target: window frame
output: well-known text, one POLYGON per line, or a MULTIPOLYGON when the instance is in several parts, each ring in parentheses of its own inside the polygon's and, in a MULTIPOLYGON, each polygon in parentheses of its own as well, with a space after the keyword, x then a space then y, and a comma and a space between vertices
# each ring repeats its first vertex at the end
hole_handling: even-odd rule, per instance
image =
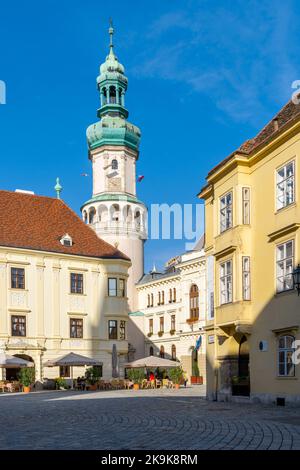
POLYGON ((279 294, 283 292, 293 291, 294 290, 292 274, 295 260, 295 241, 294 239, 290 239, 283 242, 276 244, 275 249, 275 275, 276 293, 279 294), (291 279, 291 287, 287 288, 279 289, 278 286, 278 279, 281 277, 283 278, 282 286, 286 282, 285 279, 289 276, 291 279), (288 243, 292 243, 292 256, 287 258, 286 253, 286 246, 288 243), (278 266, 280 262, 284 262, 284 267, 283 271, 285 273, 281 276, 280 277, 278 274, 278 266), (284 258, 280 259, 278 259, 278 251, 281 246, 284 246, 284 258), (286 274, 286 267, 287 269, 286 262, 291 259, 291 272, 288 274, 286 274))
POLYGON ((243 186, 242 189, 242 224, 245 225, 250 225, 251 221, 251 190, 249 186, 243 186), (247 200, 245 197, 245 192, 248 191, 249 191, 249 197, 247 200), (246 214, 246 203, 248 203, 248 214, 246 214))
POLYGON ((219 284, 220 294, 219 299, 220 301, 220 305, 225 305, 233 302, 233 261, 231 258, 219 263, 219 284), (231 277, 231 289, 230 291, 224 290, 222 288, 222 282, 223 278, 225 280, 230 277, 231 277), (226 301, 222 301, 222 292, 226 292, 226 301), (231 266, 231 270, 229 274, 227 271, 227 265, 230 264, 231 266), (225 273, 222 277, 222 266, 226 266, 225 273))
POLYGON ((79 318, 71 317, 69 321, 70 331, 70 339, 83 339, 83 323, 84 323, 82 318, 79 318), (72 335, 72 328, 75 327, 76 335, 72 335), (80 330, 81 327, 81 336, 78 336, 78 329, 80 330), (81 322, 81 326, 78 325, 77 322, 81 322), (72 322, 75 322, 75 325, 72 325, 72 322))
POLYGON ((227 192, 224 195, 219 198, 219 228, 220 234, 221 234, 230 229, 233 227, 233 191, 231 190, 227 192), (227 214, 229 213, 228 208, 231 208, 231 214, 230 223, 227 227, 227 214), (227 199, 230 194, 231 198, 231 202, 232 203, 228 204, 227 199), (225 204, 223 208, 222 206, 222 202, 223 198, 225 200, 225 204), (222 220, 225 220, 224 228, 222 228, 223 224, 222 220), (224 211, 224 213, 221 212, 224 211))
POLYGON ((150 317, 148 326, 149 330, 148 333, 153 334, 153 318, 151 318, 150 317))
POLYGON ((164 322, 164 316, 160 316, 159 318, 159 322, 160 330, 158 331, 163 332, 164 332, 164 325, 165 327, 164 322))
POLYGON ((292 368, 291 366, 292 374, 287 373, 288 371, 288 355, 291 354, 291 355, 295 352, 295 348, 291 347, 287 347, 287 338, 291 339, 291 343, 293 344, 295 340, 294 336, 290 334, 283 334, 285 335, 280 335, 277 339, 277 376, 280 377, 295 377, 295 363, 291 362, 292 368), (284 366, 284 372, 282 375, 280 372, 280 365, 283 364, 284 366), (284 347, 280 347, 280 340, 281 340, 284 339, 284 343, 285 345, 284 347), (284 362, 280 361, 280 355, 283 354, 284 356, 284 362))
POLYGON ((276 212, 278 212, 290 206, 296 202, 296 177, 295 179, 296 171, 296 162, 294 157, 293 159, 286 162, 275 170, 275 208, 276 212), (287 203, 286 201, 288 192, 287 191, 287 181, 292 178, 293 184, 293 199, 291 202, 287 203), (279 203, 278 188, 279 184, 284 184, 284 196, 285 200, 280 207, 279 203), (288 177, 286 175, 286 170, 287 168, 291 163, 293 168, 293 172, 292 176, 288 177), (281 170, 285 171, 284 179, 282 181, 278 182, 278 177, 281 170))
POLYGON ((108 277, 108 296, 111 297, 117 297, 118 295, 118 278, 112 277, 108 277), (110 281, 115 281, 115 286, 114 288, 110 288, 110 281), (114 294, 110 293, 113 292, 114 292, 114 294))
POLYGON ((189 294, 189 318, 192 320, 197 320, 199 319, 200 311, 200 291, 198 286, 196 283, 192 283, 190 287, 189 294), (197 289, 192 289, 195 287, 197 289))
POLYGON ((17 290, 25 290, 26 286, 25 268, 23 268, 12 266, 10 269, 11 278, 10 283, 11 290, 12 289, 17 290), (15 271, 16 276, 14 278, 13 274, 15 271), (22 281, 22 283, 20 283, 19 279, 23 280, 22 281), (14 283, 15 281, 16 285, 14 287, 14 283), (20 275, 20 273, 21 272, 24 274, 20 275))
MULTIPOLYGON (((21 337, 23 338, 27 336, 27 319, 26 315, 17 315, 13 314, 12 316, 11 314, 11 336, 14 337, 21 337), (14 324, 14 319, 23 319, 23 322, 21 321, 16 322, 15 324, 20 325, 23 325, 24 334, 13 334, 15 333, 13 332, 18 330, 14 330, 13 326, 14 324)), ((20 327, 19 325, 18 331, 19 333, 20 331, 20 327)))
POLYGON ((118 340, 118 321, 116 320, 111 320, 113 319, 109 320, 108 321, 108 339, 111 340, 118 340), (115 326, 113 327, 111 327, 111 323, 115 322, 115 326), (114 337, 113 335, 112 337, 111 333, 113 330, 115 333, 114 337))
POLYGON ((251 261, 250 256, 242 256, 242 295, 243 301, 250 301, 251 299, 251 261), (248 297, 246 294, 246 285, 245 280, 248 275, 249 284, 248 287, 248 297), (245 264, 244 264, 247 259, 248 261, 248 270, 245 269, 245 264))
POLYGON ((126 280, 123 278, 119 278, 118 281, 118 291, 119 297, 124 298, 126 297, 126 280), (121 289, 121 283, 123 283, 123 287, 121 289))
POLYGON ((126 339, 126 321, 124 320, 120 320, 119 323, 119 340, 125 341, 126 339))
POLYGON ((171 331, 176 331, 176 314, 172 314, 171 317, 171 331))
POLYGON ((70 275, 70 293, 74 295, 84 295, 84 277, 83 273, 77 272, 71 272, 70 275))

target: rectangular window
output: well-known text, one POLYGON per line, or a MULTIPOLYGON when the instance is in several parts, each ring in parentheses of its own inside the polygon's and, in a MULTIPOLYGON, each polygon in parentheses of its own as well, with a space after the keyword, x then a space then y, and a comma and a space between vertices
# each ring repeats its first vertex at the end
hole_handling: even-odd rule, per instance
POLYGON ((174 331, 175 331, 176 327, 176 317, 175 315, 171 315, 171 330, 174 331))
POLYGON ((83 320, 81 319, 71 318, 70 321, 70 338, 83 338, 83 320))
POLYGON ((111 296, 116 297, 117 295, 117 279, 115 278, 109 278, 108 281, 108 295, 111 296))
POLYGON ((59 373, 60 377, 64 378, 65 377, 70 377, 70 366, 60 366, 59 369, 59 373))
POLYGON ((71 293, 76 294, 83 294, 83 274, 77 273, 72 273, 70 274, 71 282, 71 293))
POLYGON ((250 257, 242 257, 242 280, 243 296, 243 300, 250 300, 251 298, 250 274, 250 257))
POLYGON ((173 301, 175 304, 176 300, 176 288, 173 288, 173 301))
POLYGON ((166 292, 162 291, 161 296, 161 304, 164 305, 165 301, 165 293, 166 292))
POLYGON ((250 224, 250 188, 244 187, 242 189, 242 202, 243 220, 243 224, 250 224))
POLYGON ((23 268, 11 268, 11 288, 14 289, 25 289, 25 269, 23 268))
POLYGON ((120 332, 119 330, 120 335, 119 339, 121 340, 125 340, 126 338, 126 321, 122 320, 120 322, 120 332))
POLYGON ((213 319, 214 317, 214 294, 212 291, 210 294, 210 319, 213 319))
POLYGON ((229 192, 221 198, 220 199, 220 231, 221 233, 228 229, 232 227, 232 192, 229 192))
POLYGON ((278 347, 278 376, 295 376, 295 364, 293 361, 293 356, 295 349, 293 348, 294 338, 293 336, 287 335, 288 336, 283 336, 279 338, 278 347))
POLYGON ((160 317, 160 332, 164 332, 164 317, 160 317))
POLYGON ((18 336, 25 337, 26 335, 26 317, 24 316, 19 316, 13 315, 11 318, 11 324, 12 336, 18 336))
POLYGON ((151 305, 149 306, 153 307, 154 305, 154 295, 152 292, 151 297, 151 305))
POLYGON ((153 319, 149 319, 149 333, 152 334, 153 334, 153 319))
POLYGON ((282 244, 276 246, 276 274, 277 288, 277 292, 280 292, 288 290, 293 289, 293 283, 292 274, 294 262, 294 244, 293 240, 291 240, 282 244))
POLYGON ((276 177, 276 206, 277 210, 281 209, 281 208, 285 207, 294 202, 295 198, 295 179, 294 181, 295 173, 295 165, 293 160, 281 168, 277 170, 276 177))
POLYGON ((123 279, 119 279, 119 296, 121 297, 125 297, 125 280, 123 279))
POLYGON ((110 339, 118 339, 117 328, 117 321, 115 320, 109 320, 108 325, 109 340, 110 339))
POLYGON ((232 302, 232 261, 231 260, 225 262, 220 265, 220 304, 224 304, 232 302))

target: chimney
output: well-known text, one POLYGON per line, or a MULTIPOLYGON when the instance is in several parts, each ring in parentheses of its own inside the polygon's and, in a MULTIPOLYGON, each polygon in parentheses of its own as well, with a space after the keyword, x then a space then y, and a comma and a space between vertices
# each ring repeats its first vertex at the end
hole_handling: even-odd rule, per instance
POLYGON ((278 131, 279 127, 278 117, 277 119, 277 117, 273 119, 274 131, 274 132, 278 131))

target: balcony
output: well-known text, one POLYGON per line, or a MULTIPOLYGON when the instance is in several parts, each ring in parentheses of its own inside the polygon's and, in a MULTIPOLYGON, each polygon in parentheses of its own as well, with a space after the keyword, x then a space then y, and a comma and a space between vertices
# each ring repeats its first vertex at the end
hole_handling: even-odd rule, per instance
POLYGON ((192 324, 198 322, 199 322, 199 317, 191 317, 186 320, 186 321, 188 324, 192 324))
POLYGON ((245 301, 236 302, 225 304, 216 307, 216 315, 215 317, 217 326, 225 331, 233 329, 236 331, 245 332, 250 332, 251 327, 252 323, 251 316, 251 302, 245 301))

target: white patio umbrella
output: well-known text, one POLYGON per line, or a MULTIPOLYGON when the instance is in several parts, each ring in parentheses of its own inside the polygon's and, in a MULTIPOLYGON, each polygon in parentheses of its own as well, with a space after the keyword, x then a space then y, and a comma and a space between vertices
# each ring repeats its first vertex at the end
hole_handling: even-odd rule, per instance
POLYGON ((34 367, 34 363, 15 356, 12 356, 5 353, 0 353, 0 368, 14 368, 16 369, 24 367, 34 367))
POLYGON ((92 358, 91 358, 71 352, 67 354, 56 359, 50 360, 44 363, 44 367, 70 366, 70 373, 72 381, 72 387, 73 385, 73 367, 88 366, 99 366, 103 365, 103 363, 92 358))
POLYGON ((149 356, 144 358, 133 361, 125 364, 125 368, 172 368, 180 366, 181 364, 180 362, 153 356, 149 356))

